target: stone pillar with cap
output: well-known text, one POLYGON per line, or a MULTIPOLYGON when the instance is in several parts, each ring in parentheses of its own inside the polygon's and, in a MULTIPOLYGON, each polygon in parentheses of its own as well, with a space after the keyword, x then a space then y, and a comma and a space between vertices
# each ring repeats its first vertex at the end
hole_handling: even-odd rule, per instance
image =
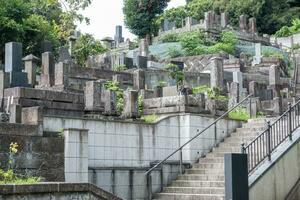
POLYGON ((40 61, 40 59, 35 56, 31 54, 27 56, 23 58, 23 59, 25 66, 25 71, 27 74, 28 79, 28 83, 33 87, 35 86, 36 82, 36 74, 37 66, 40 61))
POLYGON ((212 88, 220 88, 222 91, 224 88, 224 72, 223 63, 223 59, 219 57, 214 57, 210 59, 210 61, 209 66, 211 71, 210 76, 210 83, 212 88))

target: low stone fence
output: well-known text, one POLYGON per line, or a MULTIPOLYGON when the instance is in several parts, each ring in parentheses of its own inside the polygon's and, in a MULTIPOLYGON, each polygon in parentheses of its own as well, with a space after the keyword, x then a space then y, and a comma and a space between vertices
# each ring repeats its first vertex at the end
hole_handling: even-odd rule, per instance
POLYGON ((86 183, 39 183, 41 184, 21 185, 0 185, 0 199, 7 200, 21 199, 26 200, 41 200, 39 199, 48 200, 71 199, 102 200, 121 200, 121 198, 117 197, 110 193, 103 190, 92 184, 86 183))

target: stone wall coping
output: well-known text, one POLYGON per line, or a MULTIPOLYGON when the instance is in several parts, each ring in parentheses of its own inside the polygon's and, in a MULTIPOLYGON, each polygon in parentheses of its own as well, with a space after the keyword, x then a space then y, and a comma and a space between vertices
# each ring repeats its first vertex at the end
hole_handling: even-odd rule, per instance
MULTIPOLYGON (((79 117, 68 117, 68 119, 72 119, 76 120, 76 119, 80 120, 91 121, 96 121, 111 122, 122 123, 129 124, 127 123, 133 124, 150 125, 150 126, 159 124, 162 121, 169 118, 178 116, 186 116, 190 115, 204 117, 216 119, 219 116, 215 116, 210 114, 205 114, 187 113, 173 113, 175 114, 169 113, 171 114, 166 114, 161 116, 156 122, 152 123, 148 123, 141 121, 128 121, 120 120, 102 119, 91 119, 79 117)), ((46 115, 43 117, 57 118, 61 118, 65 119, 67 117, 65 116, 50 115, 46 115)), ((224 119, 234 121, 236 121, 228 118, 224 118, 224 119)))
POLYGON ((31 194, 52 193, 56 193, 56 192, 60 193, 81 192, 89 192, 93 194, 101 199, 114 200, 120 200, 122 199, 118 197, 92 184, 88 183, 69 183, 57 182, 49 183, 45 182, 45 183, 32 184, 24 185, 0 185, 0 194, 5 196, 6 195, 13 195, 20 194, 18 195, 31 194))
POLYGON ((88 132, 89 130, 90 129, 85 129, 71 128, 67 128, 63 130, 68 131, 84 131, 88 132))

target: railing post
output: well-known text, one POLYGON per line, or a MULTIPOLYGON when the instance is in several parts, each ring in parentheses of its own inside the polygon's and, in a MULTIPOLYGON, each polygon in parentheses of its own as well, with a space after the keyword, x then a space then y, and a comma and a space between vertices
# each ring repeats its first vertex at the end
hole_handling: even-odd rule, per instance
POLYGON ((268 160, 271 161, 271 123, 269 120, 267 123, 267 148, 268 160))
POLYGON ((242 143, 241 146, 241 152, 242 154, 246 154, 245 143, 242 143))
POLYGON ((214 125, 214 146, 217 146, 217 121, 214 125))
POLYGON ((152 180, 151 173, 152 172, 148 173, 146 177, 147 181, 147 185, 148 195, 148 199, 151 200, 152 200, 152 180))
POLYGON ((289 139, 292 140, 292 117, 291 119, 292 115, 291 114, 292 110, 292 106, 290 102, 288 104, 288 127, 289 135, 289 139))
POLYGON ((183 160, 182 147, 179 152, 179 163, 180 167, 179 165, 180 169, 180 173, 182 176, 183 172, 183 160))

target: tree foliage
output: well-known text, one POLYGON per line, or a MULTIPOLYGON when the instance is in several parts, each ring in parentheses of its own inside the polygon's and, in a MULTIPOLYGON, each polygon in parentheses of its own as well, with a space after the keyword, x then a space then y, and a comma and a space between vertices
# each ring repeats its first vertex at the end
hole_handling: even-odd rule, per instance
POLYGON ((174 21, 179 21, 183 19, 188 16, 192 17, 199 20, 204 18, 204 12, 211 10, 213 10, 219 13, 223 12, 227 12, 229 16, 230 23, 234 25, 238 25, 239 15, 245 14, 251 17, 256 17, 257 19, 258 30, 264 33, 273 34, 283 26, 287 25, 291 23, 293 19, 300 17, 300 0, 212 0, 192 0, 190 3, 183 7, 166 11, 161 19, 165 18, 174 21))
POLYGON ((33 53, 37 55, 40 51, 41 42, 45 40, 51 41, 54 47, 66 44, 68 38, 75 29, 76 27, 75 22, 77 21, 81 22, 89 20, 77 12, 87 7, 92 2, 89 0, 17 0, 0 0, 0 55, 0 60, 3 59, 4 53, 4 44, 7 42, 14 41, 23 43, 25 54, 33 53))
POLYGON ((141 38, 157 33, 158 29, 158 27, 156 21, 158 17, 158 15, 162 14, 167 5, 170 0, 124 0, 124 6, 123 10, 125 17, 125 25, 129 28, 132 33, 140 37, 141 38))
POLYGON ((84 34, 86 35, 83 35, 77 40, 73 50, 73 53, 77 63, 78 64, 81 66, 84 66, 88 56, 99 54, 105 52, 106 50, 102 45, 100 41, 96 40, 93 36, 89 34, 84 34))

